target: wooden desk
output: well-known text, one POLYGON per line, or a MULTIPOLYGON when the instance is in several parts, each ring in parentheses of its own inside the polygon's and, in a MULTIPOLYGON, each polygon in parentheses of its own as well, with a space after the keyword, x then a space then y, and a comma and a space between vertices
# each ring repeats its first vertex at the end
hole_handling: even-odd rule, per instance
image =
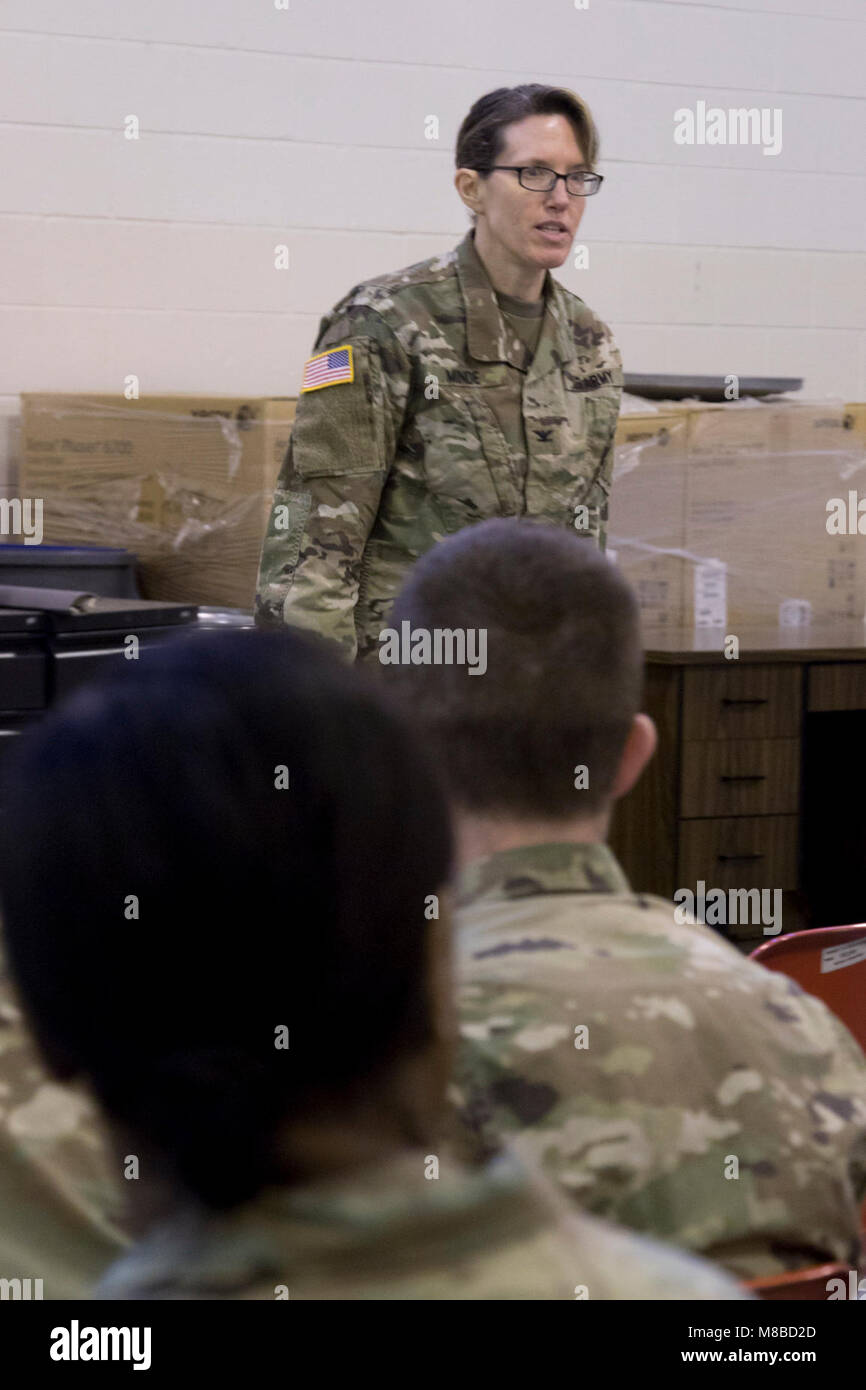
MULTIPOLYGON (((692 889, 702 879, 707 887, 783 889, 783 930, 866 919, 866 624, 741 630, 737 660, 724 656, 726 631, 718 629, 646 631, 645 709, 658 725, 659 749, 637 785, 615 810, 610 841, 634 888, 670 898, 679 887, 692 889)), ((731 927, 732 936, 756 935, 731 927)))

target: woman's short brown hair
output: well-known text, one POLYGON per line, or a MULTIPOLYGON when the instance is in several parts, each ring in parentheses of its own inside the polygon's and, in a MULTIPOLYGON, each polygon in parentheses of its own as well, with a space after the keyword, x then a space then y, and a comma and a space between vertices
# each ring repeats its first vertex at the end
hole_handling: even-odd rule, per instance
POLYGON ((571 122, 588 168, 594 168, 599 155, 599 134, 588 106, 572 90, 540 84, 524 84, 512 88, 502 87, 483 95, 473 105, 461 125, 456 142, 456 167, 473 169, 486 174, 499 158, 504 144, 504 130, 509 125, 535 114, 561 114, 571 122))

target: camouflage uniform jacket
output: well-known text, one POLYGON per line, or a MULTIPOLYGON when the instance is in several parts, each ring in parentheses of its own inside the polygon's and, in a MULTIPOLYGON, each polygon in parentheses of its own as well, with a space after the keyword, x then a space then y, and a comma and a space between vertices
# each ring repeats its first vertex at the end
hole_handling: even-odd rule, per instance
POLYGON ((105 1274, 98 1296, 109 1298, 274 1298, 279 1283, 295 1298, 573 1298, 578 1287, 593 1299, 733 1299, 741 1294, 706 1264, 590 1219, 578 1220, 547 1190, 539 1190, 513 1162, 491 1164, 484 1174, 461 1174, 445 1159, 440 1180, 425 1179, 425 1155, 400 1160, 350 1181, 285 1193, 271 1192, 230 1218, 185 1221, 160 1232, 117 1260, 130 1241, 122 1216, 120 1183, 93 1103, 75 1088, 52 1082, 39 1061, 0 961, 0 1281, 0 1298, 82 1299, 105 1274))
POLYGON ((521 516, 574 528, 604 544, 614 440, 622 385, 621 358, 608 329, 579 298, 545 274, 545 319, 529 371, 522 370, 523 346, 509 333, 470 231, 454 251, 357 286, 322 320, 314 352, 350 347, 354 379, 302 391, 262 551, 256 607, 258 625, 296 624, 341 642, 348 653, 369 656, 410 563, 448 534, 490 517, 521 516), (526 430, 528 457, 518 457, 506 440, 490 402, 507 391, 517 393, 526 430))
POLYGON ((744 1296, 735 1283, 703 1261, 567 1210, 553 1195, 539 1190, 510 1156, 472 1175, 443 1160, 438 1179, 424 1177, 428 1159, 420 1153, 404 1155, 354 1173, 293 1189, 272 1188, 238 1210, 222 1216, 188 1212, 159 1227, 116 1263, 96 1288, 97 1299, 481 1300, 598 1299, 736 1299, 744 1296))
POLYGON ((488 1153, 502 1134, 510 1137, 525 1160, 539 1164, 581 1208, 710 1256, 744 1278, 833 1258, 856 1258, 860 1202, 866 1189, 866 1058, 848 1031, 824 1006, 792 981, 749 960, 708 926, 675 922, 673 904, 632 892, 609 847, 562 843, 508 850, 468 865, 461 878, 457 918, 461 1048, 458 1101, 472 1152, 488 1153))
POLYGON ((75 1087, 55 1083, 43 1067, 20 1013, 5 967, 0 958, 0 1279, 40 1280, 43 1299, 84 1298, 96 1278, 128 1243, 121 1220, 121 1192, 113 1173, 107 1145, 92 1101, 75 1087))

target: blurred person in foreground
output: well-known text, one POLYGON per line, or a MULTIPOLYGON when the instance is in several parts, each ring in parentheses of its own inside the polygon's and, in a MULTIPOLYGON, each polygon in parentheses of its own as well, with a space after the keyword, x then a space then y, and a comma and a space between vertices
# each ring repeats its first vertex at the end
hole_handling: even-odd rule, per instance
POLYGON ((593 1298, 738 1298, 739 1288, 709 1265, 568 1212, 509 1155, 473 1173, 462 1170, 438 1141, 454 1028, 446 885, 453 851, 445 801, 428 762, 384 697, 312 637, 241 632, 168 645, 103 687, 91 687, 20 742, 8 771, 0 891, 10 964, 38 1044, 59 1082, 86 1082, 107 1122, 108 1149, 137 1240, 102 1276, 95 1297, 110 1299, 373 1298, 573 1299, 581 1286, 593 1298))
POLYGON ((826 1007, 785 977, 754 964, 709 927, 676 917, 673 903, 632 891, 606 840, 614 803, 634 785, 655 750, 655 726, 641 710, 643 658, 636 598, 614 563, 575 536, 528 522, 494 520, 448 539, 419 562, 398 596, 381 649, 382 667, 412 712, 446 776, 456 815, 461 865, 456 914, 463 1116, 475 1150, 486 1153, 508 1135, 524 1157, 540 1164, 577 1206, 707 1255, 743 1277, 766 1275, 831 1259, 857 1261, 860 1203, 866 1189, 866 1061, 856 1041, 826 1007), (458 633, 480 661, 464 664, 403 664, 395 655, 441 649, 443 632, 458 633))

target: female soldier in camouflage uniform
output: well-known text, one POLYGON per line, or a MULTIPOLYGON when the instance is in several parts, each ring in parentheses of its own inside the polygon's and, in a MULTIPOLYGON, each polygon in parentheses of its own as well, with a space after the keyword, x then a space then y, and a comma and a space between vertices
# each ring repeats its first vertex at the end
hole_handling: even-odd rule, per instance
POLYGON ((457 136, 455 185, 475 224, 455 250, 354 287, 322 321, 312 357, 306 362, 291 443, 279 477, 261 561, 256 611, 261 626, 301 625, 340 642, 349 654, 373 654, 394 597, 411 563, 445 535, 492 516, 515 516, 562 524, 604 545, 614 437, 622 385, 621 359, 609 330, 578 297, 553 280, 549 270, 565 263, 589 195, 598 191, 598 135, 588 109, 572 92, 536 84, 491 92, 474 103, 457 136))

